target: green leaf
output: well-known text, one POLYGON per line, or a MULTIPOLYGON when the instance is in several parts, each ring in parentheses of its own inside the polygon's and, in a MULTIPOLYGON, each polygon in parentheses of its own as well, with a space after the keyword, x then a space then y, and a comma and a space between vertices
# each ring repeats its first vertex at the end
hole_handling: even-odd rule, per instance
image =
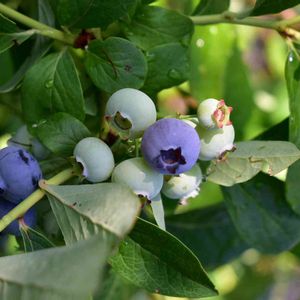
POLYGON ((133 17, 131 23, 127 24, 124 24, 124 31, 127 38, 136 44, 136 45, 144 50, 147 50, 156 46, 174 42, 178 42, 188 46, 193 32, 193 23, 189 18, 176 12, 161 7, 153 6, 141 6, 133 17))
POLYGON ((286 141, 288 140, 289 130, 289 119, 287 118, 281 122, 273 126, 262 133, 258 136, 255 137, 255 140, 277 140, 286 141))
POLYGON ((179 43, 171 43, 152 48, 147 51, 146 56, 148 64, 148 72, 145 83, 143 87, 143 90, 150 94, 157 93, 163 89, 178 85, 188 79, 189 75, 189 57, 188 48, 179 43))
POLYGON ((10 48, 16 45, 18 45, 18 46, 24 42, 34 34, 34 31, 32 30, 27 30, 29 31, 17 32, 13 33, 3 34, 0 33, 0 54, 3 52, 7 51, 10 48))
POLYGON ((300 217, 293 212, 286 200, 284 196, 284 183, 275 178, 269 176, 265 174, 260 174, 252 180, 229 188, 223 188, 225 202, 235 226, 241 237, 246 243, 264 253, 277 253, 289 249, 295 245, 300 241, 300 234, 299 230, 300 222, 300 217))
POLYGON ((81 120, 85 118, 84 107, 84 100, 81 85, 75 65, 71 56, 66 50, 60 52, 50 54, 41 60, 28 71, 25 76, 22 88, 22 105, 25 119, 29 125, 38 124, 46 119, 52 114, 59 112, 66 112, 81 120))
POLYGON ((239 236, 233 224, 223 203, 183 213, 170 216, 166 220, 168 231, 172 233, 188 246, 198 257, 206 268, 212 269, 224 264, 237 257, 248 247, 239 236))
POLYGON ((194 12, 193 15, 203 15, 218 14, 223 12, 229 9, 230 1, 231 0, 221 0, 223 1, 217 0, 201 0, 197 7, 196 7, 194 12))
POLYGON ((217 293, 213 285, 196 257, 189 249, 172 235, 160 229, 156 226, 139 218, 137 223, 130 235, 121 244, 118 253, 109 260, 115 271, 131 283, 152 293, 157 293, 165 295, 181 297, 204 297, 216 295, 217 293))
POLYGON ((210 166, 208 172, 208 180, 221 185, 229 186, 249 180, 262 170, 267 171, 270 175, 274 175, 287 168, 300 158, 300 152, 295 145, 289 142, 281 141, 247 141, 243 142, 236 143, 236 151, 229 153, 226 159, 221 161, 213 161, 210 166))
POLYGON ((199 101, 212 97, 212 92, 213 90, 213 98, 219 99, 223 96, 224 80, 225 69, 227 61, 231 53, 235 34, 233 27, 223 24, 222 25, 200 26, 195 26, 195 30, 190 47, 190 76, 189 80, 192 94, 199 101))
POLYGON ((0 14, 0 34, 5 33, 14 33, 19 31, 18 27, 17 27, 16 23, 4 16, 5 15, 0 14))
POLYGON ((79 141, 86 137, 91 136, 91 134, 84 124, 74 117, 66 113, 56 113, 49 118, 44 122, 39 124, 34 130, 34 133, 45 146, 54 153, 59 155, 66 156, 72 156, 74 148, 79 141))
MULTIPOLYGON (((14 74, 11 79, 10 79, 5 83, 0 86, 0 93, 7 93, 15 89, 19 84, 30 67, 48 51, 52 42, 52 40, 44 37, 40 35, 36 35, 35 41, 32 48, 30 55, 26 58, 19 68, 14 74)), ((50 6, 47 0, 38 0, 38 16, 39 21, 53 27, 55 24, 54 16, 50 6)))
POLYGON ((103 0, 99 1, 95 0, 80 0, 76 1, 70 0, 58 0, 57 9, 56 11, 58 19, 61 24, 69 27, 84 28, 90 28, 97 27, 106 28, 110 24, 115 21, 127 14, 130 10, 134 8, 136 4, 136 0, 103 0))
POLYGON ((140 202, 137 196, 127 187, 114 183, 98 183, 100 184, 68 186, 56 186, 46 185, 42 188, 46 190, 53 211, 64 236, 66 243, 69 244, 75 241, 88 238, 96 233, 100 233, 109 240, 117 237, 122 238, 129 232, 136 220, 140 207, 140 202))
POLYGON ((252 16, 255 16, 267 14, 271 14, 278 13, 284 10, 297 5, 300 4, 299 0, 257 0, 253 9, 251 13, 252 16))
POLYGON ((21 233, 23 244, 23 248, 25 252, 30 252, 43 249, 55 247, 55 245, 44 235, 40 232, 29 227, 26 227, 25 229, 21 227, 21 233))
POLYGON ((95 289, 105 263, 110 245, 106 244, 98 235, 87 241, 82 241, 70 246, 37 251, 31 253, 8 256, 0 258, 0 299, 27 300, 38 300, 42 299, 53 300, 79 300, 88 299, 95 289))
MULTIPOLYGON (((295 143, 298 148, 300 147, 300 109, 299 105, 300 89, 300 63, 296 53, 294 52, 290 52, 286 61, 285 74, 289 98, 290 115, 289 122, 289 140, 294 143, 295 143)), ((300 203, 299 186, 299 182, 300 162, 298 162, 289 168, 286 180, 286 194, 287 200, 295 211, 300 215, 300 203)))
POLYGON ((248 123, 251 117, 251 113, 255 107, 254 100, 254 92, 251 86, 248 75, 248 71, 242 59, 242 54, 238 46, 236 41, 232 48, 232 52, 229 58, 225 69, 224 80, 224 84, 223 99, 225 99, 226 104, 233 107, 234 111, 230 117, 235 129, 235 135, 236 140, 242 140, 244 136, 244 129, 248 123))
POLYGON ((122 88, 129 87, 138 89, 143 85, 147 71, 147 66, 145 58, 142 52, 138 49, 130 42, 124 39, 116 37, 110 37, 103 41, 97 40, 90 43, 86 54, 85 65, 87 72, 96 86, 101 89, 109 93, 112 93, 122 88))
POLYGON ((102 286, 101 291, 95 295, 93 299, 96 300, 127 300, 132 299, 131 296, 135 293, 136 289, 133 285, 129 284, 124 280, 111 268, 109 268, 103 277, 104 279, 102 286))

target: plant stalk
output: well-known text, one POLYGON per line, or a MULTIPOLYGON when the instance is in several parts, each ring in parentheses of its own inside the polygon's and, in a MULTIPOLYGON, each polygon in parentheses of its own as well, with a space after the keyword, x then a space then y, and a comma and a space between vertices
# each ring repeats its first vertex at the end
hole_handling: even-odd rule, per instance
POLYGON ((73 35, 64 33, 64 32, 42 23, 27 16, 22 14, 15 10, 1 3, 0 4, 0 13, 1 13, 14 20, 30 28, 35 29, 36 33, 53 39, 58 40, 66 44, 73 45, 74 41, 74 39, 73 35))
MULTIPOLYGON (((39 188, 25 199, 7 214, 0 219, 0 232, 4 230, 10 223, 24 215, 27 211, 39 201, 42 199, 45 194, 45 191, 40 188, 39 188)), ((73 168, 69 168, 62 171, 53 177, 46 181, 45 182, 46 184, 53 185, 58 185, 66 181, 76 175, 75 174, 73 168)))

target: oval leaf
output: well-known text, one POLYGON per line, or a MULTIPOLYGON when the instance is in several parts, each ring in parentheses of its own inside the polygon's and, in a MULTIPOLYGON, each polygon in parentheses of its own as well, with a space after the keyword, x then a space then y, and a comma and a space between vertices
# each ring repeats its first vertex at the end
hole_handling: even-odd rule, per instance
POLYGON ((246 243, 264 253, 278 253, 290 249, 300 241, 300 234, 299 230, 300 224, 300 217, 294 213, 287 202, 284 197, 284 183, 275 178, 269 176, 265 174, 260 174, 252 180, 229 188, 223 188, 225 202, 235 226, 241 237, 246 243))
POLYGON ((216 161, 212 162, 208 170, 208 180, 221 185, 227 186, 231 186, 237 183, 245 182, 255 176, 259 172, 267 168, 269 174, 274 175, 287 168, 300 158, 300 152, 295 145, 289 142, 281 141, 248 141, 244 142, 240 142, 236 144, 237 149, 234 153, 229 153, 226 159, 222 161, 216 161))
POLYGON ((92 0, 87 1, 85 0, 80 0, 76 1, 70 0, 59 0, 57 6, 57 15, 59 20, 61 24, 71 27, 81 28, 87 28, 100 27, 104 28, 121 17, 127 14, 136 4, 136 0, 100 0, 102 1, 92 0))
MULTIPOLYGON (((285 74, 287 85, 289 97, 290 114, 289 123, 289 140, 294 143, 300 148, 300 109, 299 105, 300 89, 300 63, 296 53, 290 52, 286 61, 285 74)), ((287 200, 295 211, 300 215, 300 203, 299 184, 300 162, 298 162, 289 168, 286 180, 286 194, 287 200)))
POLYGON ((204 208, 170 216, 166 220, 168 230, 188 246, 198 257, 206 268, 212 269, 224 264, 237 257, 245 250, 248 248, 244 241, 240 238, 223 203, 204 208))
POLYGON ((297 5, 299 4, 299 0, 257 0, 253 9, 251 13, 252 16, 264 15, 265 14, 271 14, 278 13, 284 10, 297 5))
POLYGON ((98 236, 86 241, 81 241, 71 246, 47 249, 24 254, 9 256, 0 258, 0 299, 28 300, 38 300, 42 299, 53 300, 78 300, 87 299, 97 287, 98 281, 106 262, 111 245, 107 244, 98 236))
POLYGON ((71 55, 65 50, 48 55, 32 67, 27 73, 24 80, 22 88, 22 105, 25 119, 29 125, 37 124, 47 118, 52 114, 59 112, 66 112, 81 120, 85 118, 83 93, 77 71, 71 55))
POLYGON ((126 37, 133 42, 139 47, 146 50, 159 45, 175 42, 183 43, 184 45, 188 45, 193 32, 193 22, 187 17, 174 11, 155 6, 141 6, 133 17, 130 24, 124 24, 124 29, 126 37))
POLYGON ((64 236, 66 243, 69 244, 79 240, 88 238, 96 233, 100 233, 108 239, 112 237, 124 237, 131 229, 136 220, 141 205, 138 197, 128 188, 122 185, 114 183, 100 183, 91 185, 61 186, 44 185, 40 186, 46 191, 53 211, 64 236))
POLYGON ((188 48, 179 43, 171 43, 151 48, 147 53, 148 71, 146 80, 143 88, 147 93, 151 94, 159 92, 163 89, 178 85, 188 79, 189 75, 189 52, 188 48))
POLYGON ((200 2, 195 9, 193 15, 203 15, 218 14, 223 12, 229 9, 230 1, 231 0, 225 0, 221 1, 217 0, 201 0, 200 2))
POLYGON ((111 37, 104 41, 96 40, 98 41, 93 41, 89 44, 86 55, 85 64, 86 69, 94 84, 99 88, 109 93, 112 93, 122 88, 130 87, 138 89, 143 85, 147 71, 147 66, 145 58, 142 52, 138 49, 130 42, 124 39, 115 37, 111 37))
POLYGON ((109 260, 115 271, 133 284, 145 289, 152 293, 159 293, 165 295, 181 297, 204 297, 216 295, 217 292, 208 277, 197 258, 188 248, 172 235, 160 229, 156 226, 139 218, 137 223, 130 235, 121 244, 118 253, 109 260))
POLYGON ((52 116, 44 122, 39 124, 34 130, 34 133, 45 146, 54 153, 64 156, 72 156, 74 148, 79 141, 86 137, 91 136, 91 134, 84 124, 74 117, 66 113, 57 113, 52 116))

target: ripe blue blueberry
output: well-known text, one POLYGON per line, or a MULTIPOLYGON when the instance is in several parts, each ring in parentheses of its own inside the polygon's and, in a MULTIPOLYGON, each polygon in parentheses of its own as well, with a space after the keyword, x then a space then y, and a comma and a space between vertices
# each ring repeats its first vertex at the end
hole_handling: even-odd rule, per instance
POLYGON ((202 181, 203 176, 200 168, 196 163, 192 169, 184 173, 174 176, 170 178, 166 178, 162 189, 162 193, 168 197, 168 198, 175 199, 187 198, 198 194, 199 186, 202 181))
POLYGON ((81 140, 75 147, 74 152, 73 152, 77 162, 79 162, 83 167, 83 176, 89 181, 94 183, 104 181, 109 178, 111 174, 115 164, 113 155, 111 150, 108 145, 98 138, 93 137, 89 137, 81 140))
POLYGON ((118 131, 122 138, 136 138, 141 137, 144 130, 156 121, 156 111, 155 106, 152 100, 144 93, 138 90, 131 88, 124 88, 114 93, 109 99, 107 103, 106 110, 105 114, 111 125, 114 129, 118 131))
POLYGON ((230 107, 226 105, 224 100, 219 100, 221 101, 211 98, 210 98, 201 102, 198 107, 197 114, 199 122, 199 124, 207 129, 215 129, 222 128, 225 126, 230 125, 232 124, 230 120, 229 121, 231 110, 232 112, 232 107, 230 107))
MULTIPOLYGON (((17 220, 15 220, 3 230, 4 235, 5 234, 11 234, 16 236, 20 236, 21 235, 20 230, 20 226, 24 226, 33 227, 36 225, 36 212, 34 208, 30 208, 23 217, 17 220)), ((3 199, 0 199, 0 218, 1 218, 12 210, 15 206, 15 205, 3 199)))
POLYGON ((208 130, 198 125, 196 129, 201 139, 202 145, 199 157, 199 159, 205 161, 220 158, 228 151, 231 151, 235 149, 234 143, 235 133, 233 125, 229 125, 222 128, 212 130, 208 130))
POLYGON ((168 118, 166 119, 161 119, 149 127, 145 132, 142 141, 141 149, 145 160, 151 166, 160 173, 173 175, 185 172, 191 169, 197 161, 200 151, 200 140, 198 135, 194 128, 180 120, 172 118, 168 118))
POLYGON ((157 172, 148 166, 142 158, 132 158, 123 161, 116 166, 112 174, 112 181, 126 185, 134 191, 137 195, 145 197, 150 200, 154 198, 160 191, 162 187, 163 183, 163 175, 157 172))
POLYGON ((0 193, 1 197, 11 202, 15 203, 19 203, 37 189, 39 180, 42 178, 41 170, 37 161, 29 152, 21 148, 12 146, 9 146, 0 150, 0 193))

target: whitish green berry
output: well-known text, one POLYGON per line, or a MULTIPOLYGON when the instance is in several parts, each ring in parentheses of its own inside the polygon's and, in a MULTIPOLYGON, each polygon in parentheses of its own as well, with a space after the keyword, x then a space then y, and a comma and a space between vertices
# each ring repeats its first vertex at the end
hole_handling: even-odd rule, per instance
POLYGON ((146 164, 146 162, 141 158, 132 158, 122 162, 116 166, 112 174, 112 181, 115 182, 124 184, 131 188, 136 194, 145 197, 150 200, 154 198, 160 191, 162 187, 163 183, 163 175, 157 172, 146 164))
POLYGON ((104 181, 109 178, 113 170, 115 164, 113 155, 111 149, 104 142, 97 138, 93 137, 89 137, 81 140, 76 146, 73 153, 76 159, 83 167, 83 175, 88 181, 93 182, 100 182, 104 181))
POLYGON ((229 120, 231 111, 232 111, 232 107, 229 107, 226 105, 224 100, 219 100, 221 101, 211 98, 209 98, 200 103, 198 107, 197 114, 199 122, 200 125, 208 129, 212 129, 223 128, 224 126, 231 125, 231 121, 229 120))
POLYGON ((108 100, 106 108, 105 115, 108 120, 113 128, 118 131, 120 135, 124 138, 137 138, 142 136, 144 130, 156 121, 156 111, 155 106, 152 100, 144 93, 138 90, 131 88, 124 88, 114 93, 108 100))
POLYGON ((162 191, 163 194, 172 199, 179 199, 189 197, 189 195, 194 194, 194 192, 198 190, 199 186, 202 181, 203 176, 200 167, 196 164, 192 169, 184 173, 178 174, 180 175, 170 177, 166 176, 162 191))
POLYGON ((210 160, 222 157, 227 151, 231 151, 235 148, 233 143, 235 135, 234 129, 232 125, 228 125, 223 127, 222 129, 207 130, 200 126, 196 128, 201 140, 201 148, 199 158, 201 160, 210 160))

